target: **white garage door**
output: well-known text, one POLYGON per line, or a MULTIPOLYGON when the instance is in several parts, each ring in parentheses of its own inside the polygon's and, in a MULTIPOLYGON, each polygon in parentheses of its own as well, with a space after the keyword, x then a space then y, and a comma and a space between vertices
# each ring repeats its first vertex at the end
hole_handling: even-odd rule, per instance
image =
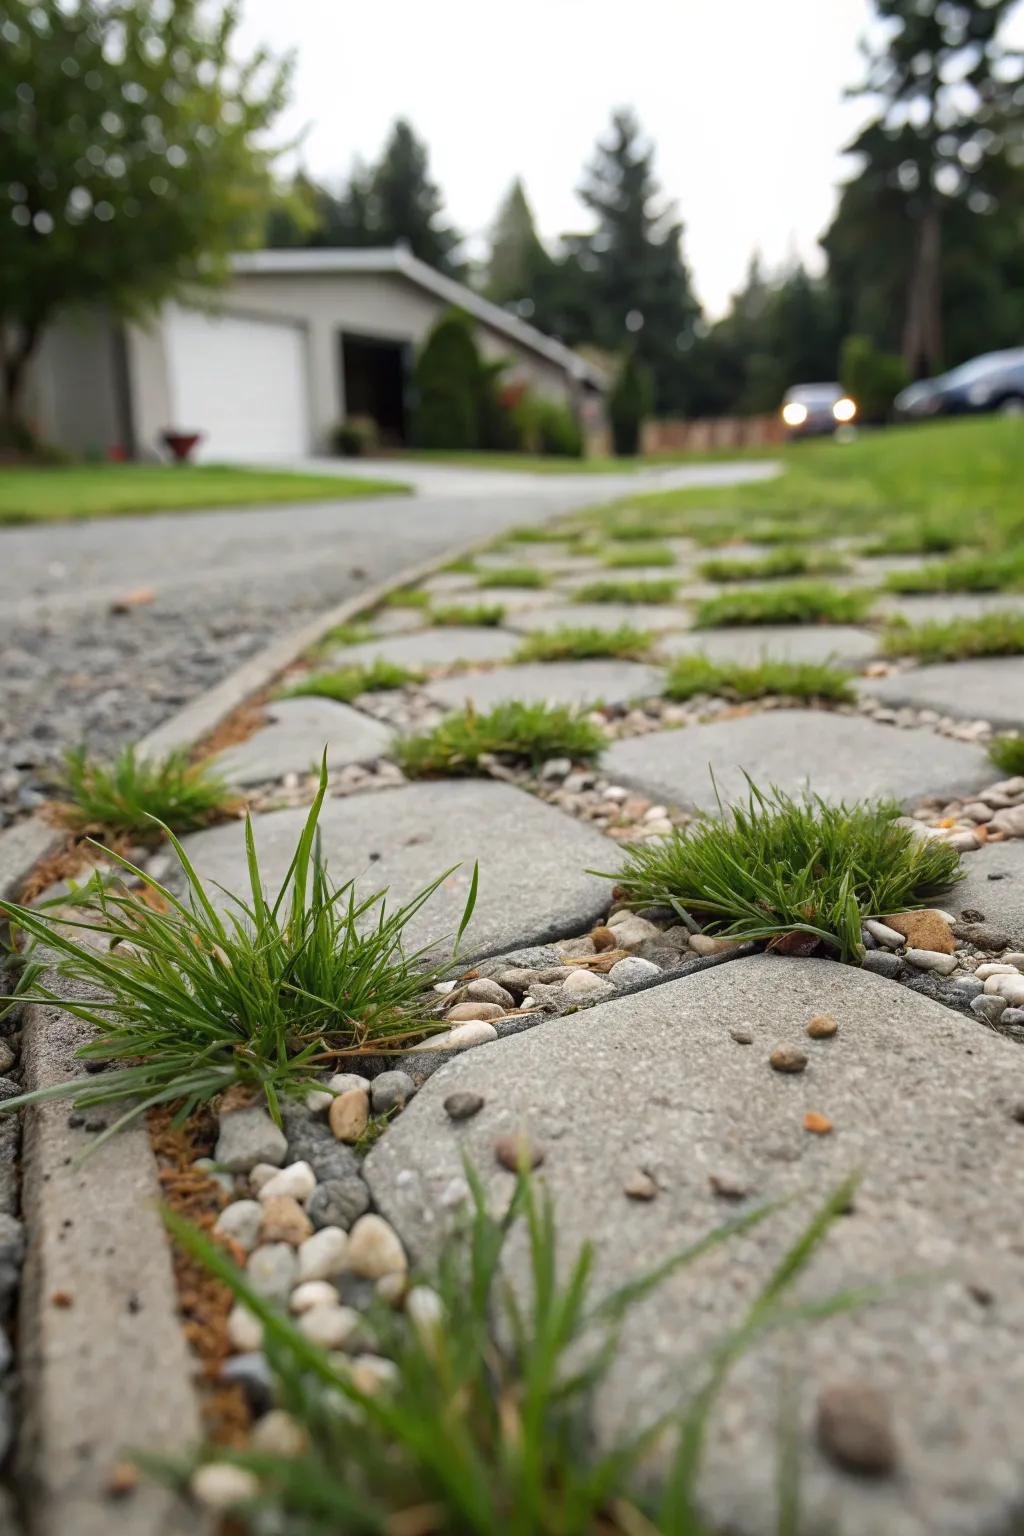
POLYGON ((242 461, 292 457, 308 453, 311 447, 306 382, 305 335, 300 327, 280 322, 211 314, 169 305, 164 317, 174 428, 183 431, 200 431, 204 435, 193 456, 204 461, 242 461))

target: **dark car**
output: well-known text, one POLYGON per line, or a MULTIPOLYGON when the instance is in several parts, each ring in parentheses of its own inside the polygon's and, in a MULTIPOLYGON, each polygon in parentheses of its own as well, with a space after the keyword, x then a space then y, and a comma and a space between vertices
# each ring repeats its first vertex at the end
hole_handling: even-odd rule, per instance
POLYGON ((912 384, 897 396, 895 406, 900 415, 914 420, 937 415, 994 412, 1009 414, 1024 414, 1024 347, 981 355, 936 378, 912 384))
POLYGON ((842 390, 838 383, 796 384, 785 393, 780 415, 790 438, 834 433, 837 427, 851 423, 856 415, 856 405, 842 390))

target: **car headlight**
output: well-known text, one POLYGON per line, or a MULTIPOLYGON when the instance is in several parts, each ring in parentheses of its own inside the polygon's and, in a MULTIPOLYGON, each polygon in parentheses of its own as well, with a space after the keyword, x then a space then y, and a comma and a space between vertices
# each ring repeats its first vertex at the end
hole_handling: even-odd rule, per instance
POLYGON ((789 402, 782 407, 782 419, 787 426, 796 427, 801 425, 807 420, 808 412, 807 407, 798 402, 789 402))
POLYGON ((832 406, 832 413, 836 421, 840 423, 847 423, 853 420, 857 413, 857 405, 850 397, 842 397, 832 406))

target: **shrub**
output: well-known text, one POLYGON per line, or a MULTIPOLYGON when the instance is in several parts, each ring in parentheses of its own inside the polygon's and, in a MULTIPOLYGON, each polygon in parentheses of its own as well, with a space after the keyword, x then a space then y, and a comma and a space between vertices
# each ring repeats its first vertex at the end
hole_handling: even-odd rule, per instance
MULTIPOLYGON (((260 1091, 276 1119, 281 1095, 305 1091, 345 1054, 375 1045, 393 1046, 431 1031, 432 985, 444 972, 426 964, 427 950, 405 953, 404 930, 452 872, 447 871, 407 903, 388 911, 385 891, 357 897, 352 880, 332 885, 321 858, 316 826, 328 785, 325 769, 286 877, 273 900, 266 899, 249 818, 245 830, 250 890, 247 897, 227 893, 227 916, 214 903, 220 892, 205 888, 178 840, 168 831, 186 888, 184 899, 123 858, 107 854, 144 888, 118 894, 95 879, 77 896, 82 920, 0 900, 0 910, 15 928, 56 954, 60 972, 86 989, 67 998, 57 994, 42 980, 42 966, 30 962, 20 1000, 54 1003, 96 1028, 96 1039, 77 1053, 84 1061, 126 1063, 120 1070, 90 1075, 5 1102, 6 1111, 42 1097, 70 1097, 80 1108, 109 1102, 129 1105, 107 1134, 154 1104, 178 1101, 186 1114, 237 1084, 260 1091), (80 943, 71 936, 78 927, 93 941, 80 943), (95 942, 97 934, 110 942, 101 949, 95 942)), ((469 923, 477 893, 474 874, 456 943, 469 923)))
POLYGON ((1014 734, 1005 734, 994 737, 988 745, 988 755, 996 767, 1009 776, 1024 775, 1024 735, 1014 734))
POLYGON ((749 797, 681 833, 629 848, 624 867, 607 876, 623 888, 632 904, 639 906, 668 905, 681 914, 701 913, 707 930, 741 940, 772 940, 791 933, 809 934, 847 960, 856 960, 862 951, 861 928, 863 918, 920 907, 936 899, 961 877, 959 853, 941 840, 922 839, 894 820, 897 808, 884 805, 831 805, 810 794, 800 802, 776 789, 762 792, 748 779, 749 797))
POLYGON ((67 752, 60 787, 69 798, 60 806, 65 823, 79 831, 100 831, 107 835, 128 835, 143 842, 158 841, 165 826, 181 833, 197 829, 227 813, 234 802, 230 790, 207 763, 191 763, 182 751, 156 761, 139 756, 135 746, 126 746, 112 763, 89 757, 85 746, 67 752))
POLYGON ((286 690, 285 697, 324 697, 347 703, 364 693, 388 690, 403 687, 420 675, 409 669, 378 657, 367 664, 345 666, 328 671, 312 673, 286 690))
POLYGON ((487 771, 480 759, 495 755, 536 766, 548 758, 562 756, 585 762, 597 758, 607 744, 604 734, 596 724, 567 707, 509 701, 481 714, 471 706, 446 718, 431 731, 398 740, 395 755, 405 774, 412 778, 449 774, 473 775, 487 771))
POLYGON ((372 417, 364 415, 355 415, 338 424, 332 434, 332 446, 339 455, 349 457, 358 457, 372 454, 379 449, 379 430, 376 422, 372 417))
POLYGON ((631 350, 624 359, 608 396, 608 408, 614 453, 618 456, 635 456, 640 451, 643 422, 651 410, 653 392, 649 374, 631 350))
POLYGON ((952 661, 979 657, 1024 654, 1024 614, 1007 611, 983 614, 975 618, 957 619, 945 622, 935 621, 915 626, 899 621, 891 623, 883 633, 882 646, 884 654, 892 657, 913 656, 923 662, 952 661))
POLYGON ((431 330, 416 361, 415 378, 418 400, 415 418, 415 439, 418 446, 435 449, 472 449, 480 446, 481 436, 480 400, 485 376, 472 325, 466 314, 453 310, 442 316, 431 330))
POLYGON ((581 602, 637 604, 644 603, 659 604, 671 602, 675 595, 678 583, 672 579, 660 580, 597 579, 578 588, 575 595, 575 601, 581 602))
POLYGON ((469 626, 495 627, 501 624, 505 614, 505 607, 499 603, 482 603, 478 604, 442 605, 430 609, 429 622, 433 625, 444 627, 469 626))
POLYGON ((869 423, 881 423, 889 418, 896 397, 910 381, 906 365, 898 355, 879 350, 868 336, 850 335, 842 344, 840 360, 840 376, 843 389, 857 403, 859 419, 869 423))
POLYGON ((702 628, 732 625, 837 623, 855 622, 864 618, 874 598, 873 592, 862 589, 843 591, 827 585, 808 582, 728 592, 701 602, 696 608, 695 625, 702 628))
POLYGON ((612 629, 564 626, 551 631, 536 631, 523 637, 514 659, 521 662, 616 657, 622 659, 635 659, 644 657, 650 649, 653 635, 626 625, 612 629))
POLYGON ((750 700, 773 695, 826 699, 836 702, 852 702, 856 696, 851 686, 851 673, 825 664, 797 663, 781 660, 763 659, 756 667, 727 662, 717 663, 702 655, 680 657, 670 667, 664 691, 667 698, 682 702, 700 694, 721 694, 741 700, 750 700))

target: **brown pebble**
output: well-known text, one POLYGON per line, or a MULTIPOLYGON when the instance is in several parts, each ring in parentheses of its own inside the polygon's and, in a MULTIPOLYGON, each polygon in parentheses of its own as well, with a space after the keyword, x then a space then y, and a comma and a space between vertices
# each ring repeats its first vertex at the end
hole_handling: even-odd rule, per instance
POLYGON ((746 1185, 736 1177, 728 1174, 710 1173, 709 1182, 712 1192, 720 1199, 737 1201, 746 1197, 749 1191, 746 1185))
POLYGON ((511 1171, 518 1173, 521 1168, 533 1169, 544 1162, 544 1151, 525 1134, 502 1136, 494 1144, 495 1156, 500 1164, 511 1171))
POLYGON ((846 1383, 826 1387, 819 1395, 817 1407, 817 1436, 822 1452, 839 1467, 864 1475, 880 1477, 892 1473, 898 1458, 887 1401, 882 1393, 868 1383, 846 1383))
POLYGON ((450 1094, 444 1099, 443 1106, 450 1119, 457 1121, 466 1120, 476 1115, 484 1106, 485 1100, 481 1094, 468 1091, 458 1091, 450 1094))
POLYGON ((751 1031, 743 1029, 732 1029, 730 1032, 731 1038, 737 1043, 744 1045, 748 1045, 753 1043, 753 1035, 751 1031))
POLYGON ((615 948, 617 941, 613 930, 605 925, 601 925, 591 930, 590 937, 596 951, 600 951, 615 948))
POLYGON ((948 954, 954 953, 955 943, 950 925, 934 910, 926 909, 918 911, 906 912, 884 917, 884 923, 905 937, 908 947, 948 954))
POLYGON ((368 1090, 353 1088, 337 1096, 329 1107, 328 1118, 330 1128, 337 1140, 353 1145, 363 1134, 368 1126, 370 1101, 368 1090))
POLYGON ((769 1059, 772 1069, 777 1072, 794 1074, 804 1072, 808 1059, 806 1053, 794 1046, 782 1044, 776 1047, 772 1052, 769 1059))
POLYGON ((824 1039, 833 1037, 837 1032, 839 1027, 837 1020, 830 1014, 821 1014, 813 1017, 806 1026, 806 1034, 813 1039, 824 1039))
POLYGON ((51 1298, 52 1305, 62 1309, 67 1309, 73 1306, 74 1300, 72 1293, 66 1290, 57 1290, 52 1293, 51 1298))
POLYGON ((656 1184, 649 1174, 642 1170, 637 1170, 627 1180, 623 1187, 625 1195, 632 1200, 641 1201, 651 1201, 657 1196, 658 1189, 656 1184))
POLYGON ((283 1242, 296 1247, 312 1235, 314 1230, 312 1223, 300 1204, 292 1196, 282 1195, 269 1198, 263 1202, 263 1215, 260 1230, 261 1243, 283 1242))
POLYGON ((119 1462, 113 1466, 106 1481, 105 1490, 108 1496, 112 1498, 119 1498, 127 1496, 135 1490, 139 1482, 139 1474, 137 1469, 131 1462, 119 1462))
POLYGON ((446 1021, 451 1023, 476 1021, 481 1020, 489 1022, 503 1017, 506 1009, 494 1002, 472 1000, 459 1003, 445 1011, 446 1021))
POLYGON ((833 1128, 831 1120, 826 1116, 818 1112, 811 1111, 805 1114, 803 1124, 806 1131, 818 1135, 829 1135, 833 1128))

